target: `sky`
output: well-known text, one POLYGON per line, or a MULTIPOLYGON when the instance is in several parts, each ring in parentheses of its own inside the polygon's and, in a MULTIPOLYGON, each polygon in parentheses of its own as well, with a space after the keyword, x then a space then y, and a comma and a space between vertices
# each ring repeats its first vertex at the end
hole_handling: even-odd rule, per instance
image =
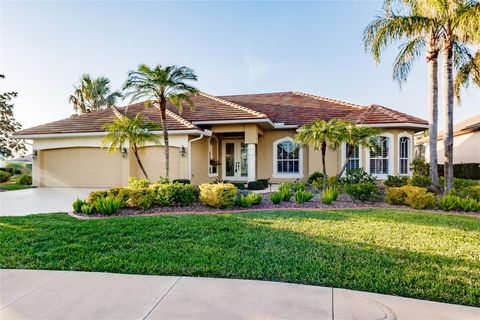
MULTIPOLYGON (((20 95, 14 100, 16 117, 25 128, 68 117, 74 112, 67 99, 83 73, 110 78, 114 90, 121 88, 128 71, 136 68, 140 63, 185 65, 194 69, 200 79, 195 85, 204 92, 217 95, 289 91, 300 91, 363 105, 379 104, 426 119, 427 115, 427 70, 424 56, 416 62, 407 83, 400 88, 392 79, 392 63, 399 44, 394 44, 385 53, 380 64, 376 65, 371 56, 364 52, 361 33, 371 20, 380 13, 381 5, 380 1, 295 2, 159 2, 92 1, 76 2, 59 1, 47 2, 2 1, 0 3, 0 72, 7 77, 0 82, 0 91, 17 91, 20 95)), ((480 113, 480 89, 472 86, 463 93, 462 105, 455 107, 455 122, 480 113)), ((440 114, 440 129, 444 123, 440 114)))

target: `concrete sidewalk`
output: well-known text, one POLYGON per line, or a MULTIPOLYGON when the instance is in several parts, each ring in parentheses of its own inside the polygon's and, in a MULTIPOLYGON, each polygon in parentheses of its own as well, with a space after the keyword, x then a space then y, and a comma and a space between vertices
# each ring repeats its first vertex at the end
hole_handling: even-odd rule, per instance
POLYGON ((480 319, 480 309, 469 307, 339 289, 282 283, 258 281, 181 277, 129 275, 102 273, 20 270, 0 270, 0 319, 7 319, 303 319, 480 319))

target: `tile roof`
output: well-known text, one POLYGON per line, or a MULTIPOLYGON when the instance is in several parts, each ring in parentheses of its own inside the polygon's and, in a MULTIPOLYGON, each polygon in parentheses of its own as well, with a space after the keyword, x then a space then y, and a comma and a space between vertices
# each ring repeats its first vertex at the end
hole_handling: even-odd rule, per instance
MULTIPOLYGON (((316 119, 328 120, 334 118, 341 118, 361 124, 400 124, 411 123, 417 125, 427 125, 426 121, 419 118, 378 105, 363 106, 300 92, 291 92, 214 96, 202 92, 198 95, 191 98, 195 109, 191 110, 186 106, 181 113, 169 102, 167 106, 167 125, 169 130, 178 130, 199 129, 200 123, 208 121, 243 120, 252 120, 268 119, 273 122, 299 126, 310 122, 316 119)), ((101 132, 103 124, 112 120, 115 116, 112 110, 100 110, 94 112, 72 117, 20 131, 16 135, 47 134, 92 132, 101 132)), ((160 115, 157 109, 153 107, 146 108, 142 102, 117 109, 131 117, 140 112, 150 120, 160 124, 160 115)))

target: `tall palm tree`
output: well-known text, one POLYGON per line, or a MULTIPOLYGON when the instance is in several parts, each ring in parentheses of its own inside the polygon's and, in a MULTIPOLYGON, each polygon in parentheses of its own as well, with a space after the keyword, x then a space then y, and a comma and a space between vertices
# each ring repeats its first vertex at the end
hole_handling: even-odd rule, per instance
POLYGON ((358 126, 354 124, 349 123, 345 123, 343 132, 339 139, 340 139, 342 143, 346 143, 348 147, 346 151, 346 160, 339 173, 337 177, 337 181, 342 176, 347 166, 350 159, 354 153, 356 146, 372 150, 378 148, 377 142, 372 138, 379 135, 382 131, 382 130, 375 128, 364 126, 358 126))
POLYGON ((341 142, 341 138, 344 133, 345 123, 337 119, 332 119, 328 121, 320 120, 316 120, 309 124, 302 126, 297 134, 295 135, 294 140, 301 142, 304 145, 313 145, 315 150, 321 150, 323 177, 323 190, 325 190, 327 186, 327 181, 326 160, 325 162, 327 147, 330 147, 336 150, 341 142))
POLYGON ((147 121, 147 119, 139 113, 133 118, 124 115, 114 108, 117 119, 104 125, 104 129, 107 131, 107 135, 102 139, 102 145, 108 145, 108 150, 111 152, 124 148, 127 144, 133 153, 140 168, 147 179, 148 177, 147 173, 140 159, 138 152, 139 147, 143 146, 148 142, 159 143, 159 136, 151 132, 151 130, 159 129, 158 124, 147 121))
POLYGON ((79 85, 75 87, 74 94, 69 97, 69 101, 73 106, 75 113, 84 113, 114 106, 118 99, 122 97, 121 93, 118 91, 112 91, 110 87, 110 80, 104 77, 92 78, 88 73, 81 76, 79 85))
POLYGON ((468 60, 460 62, 457 71, 455 78, 454 85, 454 93, 458 104, 461 102, 461 89, 469 86, 470 82, 473 82, 476 86, 480 87, 480 49, 474 55, 468 58, 468 60))
POLYGON ((393 70, 393 78, 399 82, 400 86, 406 81, 414 61, 425 51, 428 68, 428 90, 429 136, 430 157, 429 162, 431 167, 430 176, 433 186, 438 185, 437 156, 438 106, 438 59, 441 42, 441 25, 434 19, 422 14, 416 0, 407 0, 399 1, 385 0, 383 13, 368 25, 364 32, 364 41, 365 49, 371 52, 375 61, 379 64, 381 55, 388 45, 397 41, 403 41, 399 48, 399 52, 395 60, 393 70), (397 13, 395 3, 400 4, 401 14, 397 13))
POLYGON ((131 96, 131 102, 141 99, 145 99, 145 106, 152 105, 160 110, 165 150, 165 175, 169 178, 169 146, 168 131, 166 119, 166 111, 167 101, 170 101, 178 110, 181 114, 183 108, 183 104, 186 103, 193 109, 193 103, 190 96, 198 93, 198 89, 186 83, 186 81, 196 81, 197 77, 193 70, 187 67, 174 65, 162 66, 159 64, 152 68, 144 64, 140 64, 136 71, 130 71, 124 86, 125 97, 131 96))

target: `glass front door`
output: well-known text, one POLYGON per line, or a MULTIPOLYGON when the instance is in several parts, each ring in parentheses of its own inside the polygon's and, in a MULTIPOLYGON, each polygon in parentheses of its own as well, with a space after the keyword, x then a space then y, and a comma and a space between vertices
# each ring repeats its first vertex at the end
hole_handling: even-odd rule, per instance
POLYGON ((248 179, 248 167, 247 148, 247 144, 240 141, 223 141, 223 178, 226 180, 239 181, 243 181, 248 179))

